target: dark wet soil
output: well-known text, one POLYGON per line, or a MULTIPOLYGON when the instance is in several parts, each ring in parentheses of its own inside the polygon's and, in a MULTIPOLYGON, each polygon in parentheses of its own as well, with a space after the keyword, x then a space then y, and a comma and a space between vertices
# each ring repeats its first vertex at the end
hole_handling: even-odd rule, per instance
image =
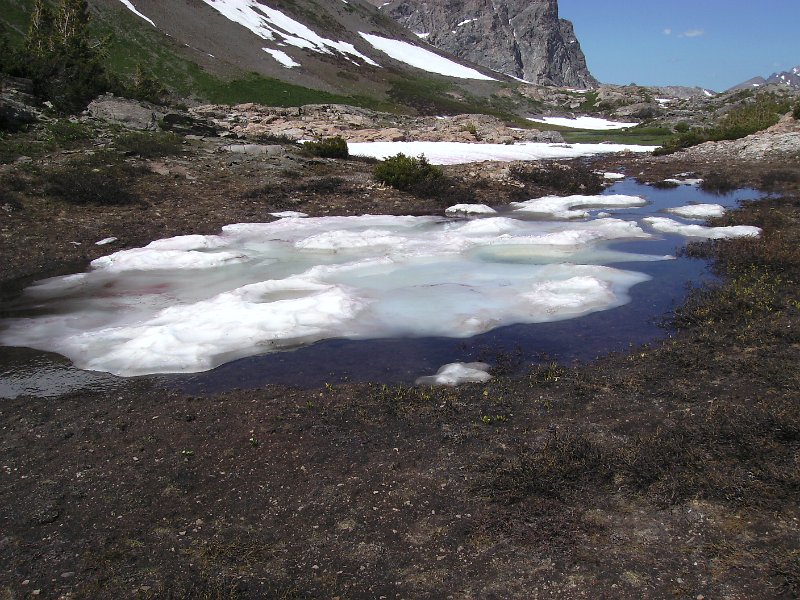
MULTIPOLYGON (((509 377, 500 359, 491 383, 446 389, 337 383, 306 390, 277 386, 198 396, 163 386, 158 378, 135 378, 111 389, 52 397, 30 396, 0 402, 0 598, 732 598, 794 598, 800 590, 800 428, 798 360, 800 356, 800 238, 800 194, 784 182, 775 197, 751 203, 720 221, 762 226, 763 238, 693 246, 689 253, 713 260, 723 286, 696 291, 674 318, 678 329, 663 341, 569 368, 545 362, 509 377)), ((263 220, 270 211, 290 209, 316 214, 432 212, 452 203, 447 199, 419 199, 373 185, 365 162, 323 160, 290 153, 270 160, 224 156, 196 139, 186 156, 159 160, 172 174, 150 173, 135 184, 142 202, 127 206, 74 206, 43 194, 49 164, 3 167, 3 182, 12 177, 14 206, 3 212, 0 279, 6 299, 29 279, 70 271, 99 255, 168 235, 214 232, 229 222, 263 220), (344 181, 320 184, 325 193, 306 186, 330 176, 344 181), (115 235, 119 243, 97 247, 94 242, 115 235)), ((725 171, 738 177, 736 183, 759 186, 772 165, 685 165, 651 158, 605 157, 596 166, 654 180, 686 172, 725 171)), ((487 177, 475 201, 514 191, 487 177)), ((467 182, 492 170, 489 165, 473 176, 464 167, 451 173, 467 182)))

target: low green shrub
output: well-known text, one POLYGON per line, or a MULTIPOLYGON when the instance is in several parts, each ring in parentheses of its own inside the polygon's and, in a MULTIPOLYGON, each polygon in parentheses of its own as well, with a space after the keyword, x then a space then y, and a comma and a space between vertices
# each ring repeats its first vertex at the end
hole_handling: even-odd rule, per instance
POLYGON ((443 171, 440 167, 430 164, 425 156, 410 157, 400 153, 395 156, 387 158, 376 166, 373 172, 375 179, 380 182, 402 191, 406 191, 416 195, 427 196, 434 195, 442 190, 446 183, 443 171))
POLYGON ((163 104, 169 92, 159 80, 148 70, 143 67, 141 63, 136 66, 135 74, 132 79, 125 88, 125 96, 155 104, 163 104))
POLYGON ((348 158, 349 152, 346 140, 340 136, 336 136, 331 138, 326 138, 315 141, 305 142, 303 147, 315 156, 326 158, 348 158))
POLYGON ((130 189, 136 178, 142 176, 145 172, 144 168, 127 164, 115 153, 103 152, 94 155, 74 160, 45 174, 46 179, 44 187, 46 195, 77 205, 125 205, 139 201, 138 196, 130 189))
POLYGON ((174 133, 164 132, 129 132, 118 136, 115 140, 115 145, 119 150, 145 158, 153 158, 179 154, 182 150, 182 138, 174 133))
POLYGON ((93 139, 94 135, 92 128, 85 124, 61 119, 48 125, 48 132, 51 140, 60 147, 69 148, 76 146, 83 142, 93 139))
POLYGON ((800 120, 800 101, 798 101, 795 105, 792 114, 795 120, 800 120))

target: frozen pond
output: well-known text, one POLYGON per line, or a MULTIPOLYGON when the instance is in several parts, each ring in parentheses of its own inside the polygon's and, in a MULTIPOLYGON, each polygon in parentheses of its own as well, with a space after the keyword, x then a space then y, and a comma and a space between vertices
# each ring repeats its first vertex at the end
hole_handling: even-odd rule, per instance
MULTIPOLYGON (((4 345, 36 348, 61 353, 82 369, 127 376, 156 373, 197 373, 171 376, 179 384, 199 391, 262 385, 269 382, 312 385, 343 380, 412 381, 452 361, 488 360, 499 352, 513 352, 529 363, 543 353, 563 359, 586 358, 659 336, 655 321, 684 295, 684 282, 702 277, 704 264, 673 257, 688 235, 712 234, 679 227, 698 223, 664 209, 702 203, 732 205, 753 192, 711 197, 690 186, 662 191, 623 180, 598 198, 551 199, 495 208, 498 212, 474 218, 364 216, 360 217, 286 218, 270 223, 230 225, 217 236, 184 236, 155 242, 144 248, 118 252, 95 261, 90 272, 46 280, 33 286, 5 312, 15 316, 3 322, 0 340, 4 345), (652 218, 676 224, 664 233, 652 218)), ((0 380, 0 395, 13 396, 15 374, 7 371, 0 380)), ((27 386, 37 375, 28 368, 24 375, 27 386)))

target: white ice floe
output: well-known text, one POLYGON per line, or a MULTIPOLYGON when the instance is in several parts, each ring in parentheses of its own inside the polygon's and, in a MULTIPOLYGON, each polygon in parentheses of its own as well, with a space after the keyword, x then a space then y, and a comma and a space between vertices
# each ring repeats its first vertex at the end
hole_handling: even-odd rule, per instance
POLYGON ((132 12, 141 18, 146 21, 154 27, 156 27, 155 23, 149 18, 137 10, 130 0, 120 0, 124 6, 128 8, 132 12))
POLYGON ((208 5, 230 20, 241 25, 263 39, 325 54, 339 53, 349 60, 357 59, 372 66, 380 66, 376 62, 356 50, 352 44, 342 41, 336 41, 321 36, 307 26, 291 18, 280 11, 269 7, 255 0, 202 0, 208 5))
POLYGON ((457 63, 430 50, 403 41, 381 37, 376 35, 359 32, 360 35, 376 49, 386 54, 393 59, 425 71, 452 77, 466 79, 488 80, 495 81, 495 79, 483 74, 476 70, 457 63))
POLYGON ((444 213, 449 216, 468 215, 477 215, 496 214, 496 210, 488 206, 481 204, 457 204, 447 208, 444 213))
POLYGON ((415 385, 435 385, 456 386, 465 383, 482 383, 490 380, 492 377, 489 373, 490 365, 480 362, 474 362, 470 363, 452 363, 442 366, 434 376, 423 376, 416 379, 415 385))
POLYGON ((291 68, 303 66, 297 62, 293 59, 285 52, 280 50, 268 48, 264 47, 263 50, 270 55, 285 68, 291 68))
POLYGON ((694 204, 678 207, 665 209, 665 211, 683 218, 690 219, 703 219, 722 216, 726 210, 722 205, 716 204, 702 204, 694 204))
POLYGON ((699 178, 686 178, 682 179, 676 178, 669 178, 664 180, 665 182, 678 184, 679 185, 696 186, 703 182, 703 179, 699 178))
POLYGON ((613 144, 556 144, 532 142, 513 144, 488 144, 457 142, 433 142, 417 141, 415 142, 348 142, 349 154, 384 159, 402 153, 408 156, 417 156, 423 153, 430 163, 439 165, 460 164, 487 161, 503 161, 561 159, 591 156, 599 154, 624 152, 651 153, 656 146, 648 146, 613 144))
POLYGON ((555 321, 626 304, 630 287, 650 278, 642 273, 604 266, 611 263, 662 260, 670 257, 629 253, 607 247, 618 240, 652 238, 633 222, 610 218, 583 222, 524 220, 498 216, 466 221, 434 217, 368 216, 284 218, 268 223, 226 225, 219 235, 191 235, 158 240, 143 248, 121 251, 93 261, 90 272, 45 280, 27 289, 24 298, 36 307, 37 316, 6 320, 0 330, 0 344, 52 350, 71 358, 77 367, 127 376, 150 373, 203 371, 237 358, 295 347, 330 338, 376 338, 414 336, 469 337, 504 325, 555 321))
POLYGON ((623 179, 625 178, 625 174, 621 173, 609 172, 602 173, 604 179, 609 180, 616 180, 623 179))
POLYGON ((711 239, 724 239, 744 237, 758 237, 761 233, 761 229, 754 226, 746 226, 742 225, 736 226, 712 227, 703 226, 695 224, 683 224, 671 219, 663 217, 646 217, 643 221, 650 225, 654 230, 666 233, 678 234, 687 237, 693 237, 711 239))
POLYGON ((515 212, 522 212, 562 219, 576 219, 585 218, 589 216, 588 208, 616 208, 637 207, 646 205, 647 201, 641 197, 615 194, 617 195, 596 195, 592 196, 580 195, 574 195, 565 197, 559 196, 548 196, 521 202, 514 202, 510 204, 515 208, 515 212))
POLYGON ((530 121, 573 128, 591 130, 613 130, 634 127, 639 123, 631 122, 623 122, 613 121, 601 118, 585 116, 574 117, 576 118, 556 117, 529 118, 530 121))

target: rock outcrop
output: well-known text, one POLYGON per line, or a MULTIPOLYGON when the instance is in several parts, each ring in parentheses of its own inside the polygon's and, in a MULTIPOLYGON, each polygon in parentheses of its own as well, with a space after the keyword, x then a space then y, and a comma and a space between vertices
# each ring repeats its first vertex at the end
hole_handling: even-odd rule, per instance
POLYGON ((234 106, 209 105, 191 108, 190 112, 194 117, 209 121, 232 136, 255 141, 279 137, 299 140, 340 136, 350 142, 393 141, 452 141, 508 144, 525 141, 561 143, 564 138, 556 131, 545 131, 509 127, 496 117, 479 114, 444 117, 411 117, 394 115, 346 105, 322 104, 286 108, 261 106, 256 104, 243 104, 234 106))
POLYGON ((752 134, 737 140, 714 142, 707 142, 687 149, 673 155, 676 159, 711 160, 733 160, 756 161, 784 159, 800 159, 800 122, 788 113, 775 125, 763 131, 752 134))
POLYGON ((394 0, 381 9, 431 44, 460 58, 533 83, 575 87, 593 87, 597 82, 587 69, 585 58, 570 22, 559 18, 557 0, 394 0))

